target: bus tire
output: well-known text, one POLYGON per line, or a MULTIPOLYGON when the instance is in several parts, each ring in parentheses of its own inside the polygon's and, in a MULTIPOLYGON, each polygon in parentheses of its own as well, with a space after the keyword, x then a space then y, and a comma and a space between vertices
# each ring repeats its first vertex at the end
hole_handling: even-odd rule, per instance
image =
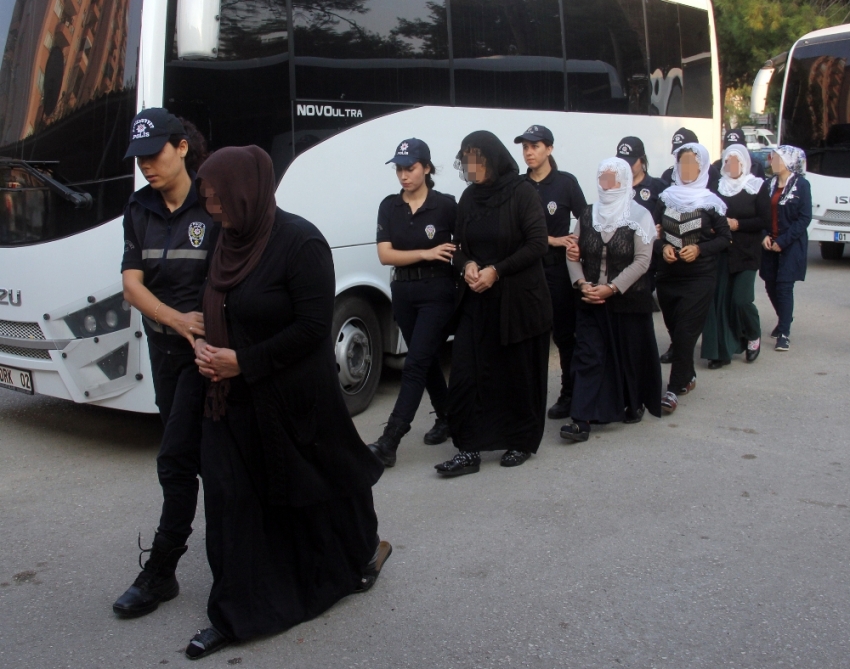
POLYGON ((840 242, 820 242, 820 251, 822 259, 827 260, 840 260, 843 256, 845 244, 840 242))
POLYGON ((337 299, 334 309, 332 332, 334 340, 334 353, 342 391, 349 414, 353 416, 362 412, 370 405, 380 380, 383 360, 383 349, 382 334, 379 321, 371 304, 365 299, 355 296, 348 296, 337 299))

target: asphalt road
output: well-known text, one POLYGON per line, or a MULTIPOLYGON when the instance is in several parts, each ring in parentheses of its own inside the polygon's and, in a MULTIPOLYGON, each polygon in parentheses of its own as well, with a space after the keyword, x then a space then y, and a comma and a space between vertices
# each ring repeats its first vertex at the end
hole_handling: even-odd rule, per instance
MULTIPOLYGON (((850 260, 823 262, 812 244, 808 280, 796 287, 797 306, 790 353, 774 353, 770 339, 755 365, 738 360, 717 372, 698 367, 698 385, 671 417, 596 429, 587 444, 568 445, 558 437, 559 422, 549 420, 540 453, 517 470, 498 467, 498 452, 487 456, 479 474, 451 480, 438 479, 431 465, 453 455, 451 444, 425 446, 420 439, 431 423, 423 407, 401 449, 398 463, 374 488, 382 535, 396 547, 376 586, 366 595, 349 597, 318 618, 280 635, 227 649, 200 662, 200 666, 316 669, 369 668, 787 668, 850 668, 850 514, 848 424, 850 420, 850 260)), ((183 594, 145 618, 127 621, 114 618, 110 605, 137 575, 136 533, 151 541, 161 500, 154 467, 160 428, 156 417, 125 414, 0 391, 0 668, 188 666, 181 652, 198 627, 206 627, 205 605, 211 578, 204 554, 203 508, 178 572, 183 594)), ((355 420, 365 440, 376 438, 396 396, 399 376, 387 374, 372 408, 355 420)), ((761 285, 757 296, 765 334, 776 324, 761 285)), ((550 369, 550 397, 557 393, 555 364, 550 369)), ((661 348, 668 344, 659 316, 656 323, 661 348)))

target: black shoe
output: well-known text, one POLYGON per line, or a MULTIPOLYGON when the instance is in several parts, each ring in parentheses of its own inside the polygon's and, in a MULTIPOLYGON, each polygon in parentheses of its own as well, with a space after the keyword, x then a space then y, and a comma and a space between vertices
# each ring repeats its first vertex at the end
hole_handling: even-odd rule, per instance
POLYGON ((575 442, 584 442, 588 440, 590 432, 581 430, 574 422, 561 427, 560 432, 560 436, 565 439, 575 442))
POLYGON ((770 335, 771 338, 776 339, 781 335, 781 332, 778 323, 777 325, 772 331, 770 335))
POLYGON ((708 369, 714 370, 719 369, 724 366, 730 365, 732 360, 712 360, 707 365, 708 369))
POLYGON ((571 397, 561 393, 557 401, 548 409, 547 416, 550 419, 554 419, 561 420, 570 416, 571 408, 571 397))
MULTIPOLYGON (((162 534, 156 534, 151 549, 142 549, 139 538, 139 547, 142 553, 150 552, 150 556, 132 585, 113 603, 113 611, 119 616, 129 618, 143 616, 155 610, 161 602, 168 601, 179 595, 179 586, 175 574, 177 564, 180 558, 188 549, 186 545, 179 546, 169 541, 162 534)), ((139 559, 141 565, 141 554, 139 559)))
POLYGON ((775 350, 781 352, 785 352, 789 350, 790 346, 790 337, 785 335, 780 334, 777 338, 775 346, 775 350))
POLYGON ((446 442, 450 437, 450 431, 447 419, 438 415, 434 425, 424 436, 423 440, 426 445, 436 445, 446 442))
POLYGON ((758 357, 760 353, 760 339, 756 339, 758 340, 748 341, 747 345, 746 356, 746 362, 751 363, 755 361, 758 357))
POLYGON ((438 473, 445 477, 455 477, 473 473, 477 473, 480 469, 480 454, 476 452, 459 451, 452 459, 434 466, 438 473))
POLYGON ((514 449, 505 452, 501 458, 500 463, 501 467, 516 467, 521 465, 531 457, 531 453, 514 449))
POLYGON ((625 416, 623 423, 628 424, 635 424, 641 422, 643 417, 645 413, 645 408, 643 404, 636 410, 629 408, 626 409, 625 416))
POLYGON ((672 361, 672 346, 666 352, 659 357, 660 362, 663 364, 670 364, 672 361))
POLYGON ((368 565, 366 567, 359 583, 353 592, 361 593, 370 589, 375 583, 385 562, 390 556, 392 552, 392 547, 390 543, 386 541, 380 541, 375 553, 368 565))
POLYGON ((391 416, 385 428, 382 436, 374 443, 367 445, 370 449, 381 462, 388 468, 393 467, 397 459, 397 450, 401 439, 411 428, 410 424, 392 416, 391 416))
POLYGON ((185 650, 186 657, 191 660, 196 660, 211 654, 220 650, 229 644, 229 640, 214 628, 210 627, 199 631, 191 640, 185 650))

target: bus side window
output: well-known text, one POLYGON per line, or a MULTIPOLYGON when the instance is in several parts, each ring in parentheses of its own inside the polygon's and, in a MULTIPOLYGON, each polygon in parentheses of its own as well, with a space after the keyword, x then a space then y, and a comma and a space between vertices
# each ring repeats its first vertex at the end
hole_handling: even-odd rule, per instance
POLYGON ((712 114, 713 105, 710 31, 707 11, 684 5, 678 5, 684 82, 684 116, 710 118, 712 114))
POLYGON ((565 4, 565 38, 566 48, 569 110, 600 113, 649 114, 650 94, 643 8, 642 0, 574 0, 565 4))
POLYGON ((564 110, 564 57, 561 38, 561 24, 558 0, 529 0, 511 5, 508 12, 505 4, 490 2, 451 2, 452 36, 455 76, 455 104, 459 106, 551 110, 564 110))

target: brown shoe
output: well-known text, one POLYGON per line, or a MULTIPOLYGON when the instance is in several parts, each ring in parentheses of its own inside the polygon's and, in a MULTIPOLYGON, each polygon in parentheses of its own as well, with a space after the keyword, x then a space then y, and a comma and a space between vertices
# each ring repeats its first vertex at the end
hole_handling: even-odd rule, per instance
POLYGON ((678 399, 676 394, 670 391, 667 391, 661 400, 661 405, 662 413, 666 415, 672 414, 676 410, 678 403, 678 399))
POLYGON ((369 563, 366 567, 359 583, 353 592, 360 593, 369 590, 376 582, 384 563, 388 559, 392 552, 392 547, 390 543, 386 541, 380 541, 374 555, 369 563))
POLYGON ((694 390, 696 385, 696 378, 695 375, 692 379, 684 388, 680 389, 677 395, 685 395, 694 390))

